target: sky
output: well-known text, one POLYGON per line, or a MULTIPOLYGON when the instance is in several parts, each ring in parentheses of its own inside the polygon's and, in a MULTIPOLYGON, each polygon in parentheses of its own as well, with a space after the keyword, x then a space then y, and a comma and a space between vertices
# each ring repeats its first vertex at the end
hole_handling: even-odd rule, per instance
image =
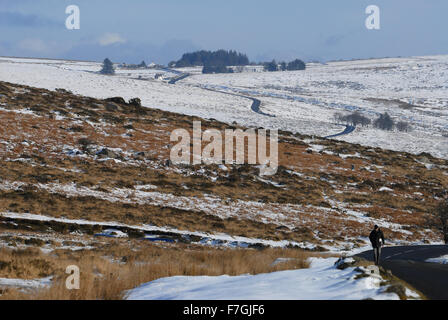
POLYGON ((448 0, 311 0, 307 1, 289 0, 133 0, 0 0, 0 56, 37 57, 101 61, 107 56, 114 62, 138 63, 142 61, 166 64, 170 61, 179 59, 183 53, 202 49, 206 50, 231 49, 246 53, 251 61, 288 60, 296 59, 325 61, 343 59, 361 59, 366 58, 448 54, 448 18, 448 0), (80 12, 80 30, 70 30, 66 29, 66 8, 70 5, 78 5, 80 12), (364 22, 368 16, 365 11, 368 5, 376 5, 380 10, 380 30, 368 30, 364 22))

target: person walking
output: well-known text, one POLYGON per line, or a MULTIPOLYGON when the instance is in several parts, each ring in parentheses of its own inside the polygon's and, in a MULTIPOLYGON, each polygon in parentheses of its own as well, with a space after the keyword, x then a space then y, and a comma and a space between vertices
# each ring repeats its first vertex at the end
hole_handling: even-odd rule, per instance
POLYGON ((381 249, 384 244, 385 244, 384 235, 380 228, 376 225, 375 225, 369 236, 369 238, 371 242, 373 248, 374 258, 375 265, 379 265, 381 253, 381 249))

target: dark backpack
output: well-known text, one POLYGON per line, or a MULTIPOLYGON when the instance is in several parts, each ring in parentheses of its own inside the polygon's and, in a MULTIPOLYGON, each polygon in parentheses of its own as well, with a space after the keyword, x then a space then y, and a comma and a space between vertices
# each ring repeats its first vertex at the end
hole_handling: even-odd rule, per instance
POLYGON ((381 230, 373 230, 370 234, 369 238, 373 247, 380 247, 381 245, 380 239, 384 238, 381 230))

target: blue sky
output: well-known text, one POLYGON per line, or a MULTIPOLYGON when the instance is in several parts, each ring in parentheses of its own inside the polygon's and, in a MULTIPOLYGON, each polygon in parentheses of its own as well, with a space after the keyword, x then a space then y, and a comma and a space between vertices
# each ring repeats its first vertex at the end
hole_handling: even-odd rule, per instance
POLYGON ((278 60, 300 58, 307 60, 323 60, 439 54, 448 54, 448 18, 448 0, 315 0, 311 1, 287 0, 268 1, 264 0, 76 0, 0 0, 0 56, 16 56, 62 58, 102 61, 106 56, 117 62, 138 62, 142 60, 164 63, 179 59, 182 53, 199 49, 232 49, 247 53, 252 61, 278 60), (65 7, 73 4, 79 6, 81 13, 81 30, 67 30, 65 26, 65 7), (365 26, 365 8, 371 4, 379 6, 381 13, 381 30, 367 30, 365 26))

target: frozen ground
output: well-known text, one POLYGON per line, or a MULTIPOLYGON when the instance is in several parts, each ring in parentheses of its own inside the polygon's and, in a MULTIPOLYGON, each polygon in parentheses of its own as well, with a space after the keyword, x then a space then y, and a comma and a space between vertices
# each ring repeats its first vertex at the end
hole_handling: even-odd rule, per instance
POLYGON ((385 293, 386 288, 379 285, 383 279, 379 276, 372 276, 359 279, 354 279, 359 273, 350 268, 341 271, 335 267, 336 258, 311 258, 311 265, 309 269, 290 270, 266 274, 252 275, 230 276, 225 275, 216 277, 202 276, 193 277, 179 276, 159 279, 142 285, 128 292, 127 299, 134 300, 260 300, 343 300, 347 299, 354 300, 371 298, 376 299, 399 299, 395 293, 385 293))

